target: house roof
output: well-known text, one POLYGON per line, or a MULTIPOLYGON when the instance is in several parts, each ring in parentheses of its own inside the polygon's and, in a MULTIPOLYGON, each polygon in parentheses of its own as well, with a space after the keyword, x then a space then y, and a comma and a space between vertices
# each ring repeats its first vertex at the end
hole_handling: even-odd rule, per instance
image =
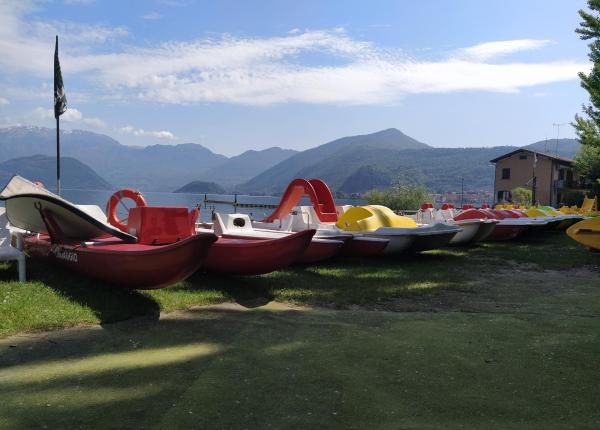
POLYGON ((535 151, 523 148, 519 148, 511 152, 490 160, 491 164, 501 160, 512 156, 520 152, 525 152, 538 155, 537 156, 545 157, 550 159, 555 160, 563 164, 570 165, 574 162, 572 159, 555 155, 548 153, 535 151))

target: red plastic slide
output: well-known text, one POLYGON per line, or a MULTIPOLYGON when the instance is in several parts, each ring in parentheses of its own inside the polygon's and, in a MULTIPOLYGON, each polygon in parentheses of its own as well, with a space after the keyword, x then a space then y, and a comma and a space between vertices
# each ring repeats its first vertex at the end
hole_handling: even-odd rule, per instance
POLYGON ((313 179, 309 180, 297 178, 290 182, 285 191, 278 207, 275 211, 263 221, 270 222, 286 217, 296 205, 297 206, 303 196, 306 195, 310 198, 316 213, 320 221, 325 222, 337 222, 337 216, 334 199, 329 187, 321 179, 313 179))

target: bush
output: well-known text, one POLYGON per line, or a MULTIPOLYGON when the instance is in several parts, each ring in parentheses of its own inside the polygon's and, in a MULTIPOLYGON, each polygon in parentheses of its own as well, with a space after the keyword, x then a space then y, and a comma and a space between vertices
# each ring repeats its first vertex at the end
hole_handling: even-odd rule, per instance
POLYGON ((532 204, 532 191, 529 189, 521 187, 517 187, 511 191, 512 202, 520 205, 527 206, 532 204))
POLYGON ((395 211, 406 210, 418 210, 423 203, 432 199, 426 188, 422 186, 406 185, 399 184, 389 189, 385 190, 374 189, 364 194, 363 198, 367 201, 368 204, 373 204, 386 206, 395 211))

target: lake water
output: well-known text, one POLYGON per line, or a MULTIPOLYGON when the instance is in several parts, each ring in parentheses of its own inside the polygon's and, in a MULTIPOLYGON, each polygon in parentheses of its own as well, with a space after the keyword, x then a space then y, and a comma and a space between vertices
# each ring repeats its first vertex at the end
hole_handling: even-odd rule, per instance
MULTIPOLYGON (((199 205, 201 209, 201 221, 210 221, 212 210, 223 213, 234 213, 233 205, 217 204, 209 204, 206 208, 204 203, 205 194, 158 192, 144 192, 143 194, 149 206, 181 206, 191 208, 199 205)), ((64 189, 61 194, 63 198, 77 204, 98 205, 105 211, 107 201, 114 191, 68 189, 64 189)), ((237 203, 244 203, 277 205, 282 197, 272 196, 259 196, 237 195, 237 203)), ((261 219, 271 213, 274 209, 264 208, 238 208, 238 212, 252 215, 256 219, 261 219)), ((206 194, 208 200, 230 201, 234 202, 235 195, 206 194)), ((360 199, 336 199, 336 204, 360 205, 365 203, 360 199)), ((309 205, 310 201, 305 197, 300 204, 309 205)), ((130 201, 125 202, 130 206, 134 203, 130 201)))

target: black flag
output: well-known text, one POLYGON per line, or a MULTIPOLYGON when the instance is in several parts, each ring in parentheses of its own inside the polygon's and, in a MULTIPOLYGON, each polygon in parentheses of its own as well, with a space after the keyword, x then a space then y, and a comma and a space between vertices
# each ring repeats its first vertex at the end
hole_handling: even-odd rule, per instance
POLYGON ((56 36, 55 52, 54 57, 54 108, 55 118, 57 118, 66 111, 67 100, 65 95, 63 82, 60 65, 58 54, 58 36, 56 36))

